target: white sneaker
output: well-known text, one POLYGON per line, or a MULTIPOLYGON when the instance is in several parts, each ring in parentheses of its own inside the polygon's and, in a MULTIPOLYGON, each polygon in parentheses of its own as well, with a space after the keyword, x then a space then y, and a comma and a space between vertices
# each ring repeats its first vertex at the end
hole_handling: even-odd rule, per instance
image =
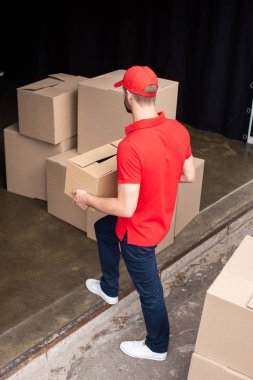
POLYGON ((102 290, 100 285, 100 281, 95 279, 87 279, 86 282, 86 287, 93 293, 98 295, 106 301, 107 303, 112 305, 118 303, 118 297, 111 297, 106 295, 102 290))
POLYGON ((145 344, 145 340, 141 340, 143 341, 125 341, 120 344, 120 349, 126 354, 132 357, 144 359, 148 359, 161 361, 165 360, 167 356, 167 352, 163 353, 157 353, 150 350, 145 344))

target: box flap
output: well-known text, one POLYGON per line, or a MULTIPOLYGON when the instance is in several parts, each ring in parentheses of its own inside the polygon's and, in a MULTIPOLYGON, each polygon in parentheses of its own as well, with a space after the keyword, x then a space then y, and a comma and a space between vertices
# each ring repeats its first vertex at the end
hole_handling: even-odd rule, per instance
POLYGON ((60 82, 58 86, 58 87, 65 88, 67 89, 72 87, 73 88, 77 88, 78 84, 88 79, 89 78, 87 78, 80 76, 74 76, 68 80, 64 82, 60 82))
POLYGON ((23 86, 19 88, 20 90, 35 91, 46 88, 55 86, 59 84, 61 82, 57 79, 51 78, 47 78, 40 81, 35 82, 28 85, 23 86))
POLYGON ((44 96, 52 98, 56 97, 63 94, 67 92, 66 89, 61 88, 59 85, 57 85, 55 86, 49 87, 37 90, 36 93, 42 96, 44 96))
POLYGON ((117 154, 117 150, 116 147, 110 144, 107 144, 98 148, 97 148, 85 153, 77 155, 77 156, 69 160, 71 162, 83 168, 96 162, 97 161, 110 157, 117 154))
POLYGON ((96 162, 93 163, 85 168, 86 173, 87 173, 96 178, 100 178, 109 173, 112 172, 112 168, 104 162, 100 164, 96 162))
POLYGON ((111 141, 111 145, 116 146, 114 147, 118 147, 119 143, 124 139, 120 139, 116 140, 112 142, 111 141))
POLYGON ((110 168, 110 171, 116 171, 117 169, 117 162, 116 155, 112 156, 114 157, 111 157, 104 162, 103 164, 108 168, 110 168))
POLYGON ((47 158, 47 161, 51 161, 59 164, 62 165, 66 166, 68 159, 75 157, 77 154, 77 150, 75 149, 73 149, 62 153, 56 154, 58 155, 51 156, 47 158))
POLYGON ((252 296, 247 304, 247 306, 248 308, 253 310, 253 294, 252 296))
POLYGON ((69 81, 65 82, 60 82, 57 87, 58 88, 64 90, 65 90, 65 92, 77 91, 78 85, 79 84, 74 81, 69 81))
POLYGON ((47 75, 51 78, 54 78, 64 82, 67 81, 71 80, 77 77, 74 75, 67 74, 63 73, 57 73, 55 74, 51 74, 47 75))
POLYGON ((89 79, 89 78, 81 76, 73 76, 72 79, 69 80, 69 82, 76 83, 77 83, 77 84, 81 82, 89 79))

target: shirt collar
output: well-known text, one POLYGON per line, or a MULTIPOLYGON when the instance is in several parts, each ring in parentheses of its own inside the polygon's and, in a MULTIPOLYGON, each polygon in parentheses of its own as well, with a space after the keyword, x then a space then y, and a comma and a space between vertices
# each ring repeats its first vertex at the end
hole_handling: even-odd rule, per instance
POLYGON ((158 116, 154 118, 145 119, 139 120, 125 127, 125 131, 126 135, 127 135, 135 130, 140 129, 152 127, 154 127, 160 124, 166 120, 166 118, 163 112, 158 112, 158 116))

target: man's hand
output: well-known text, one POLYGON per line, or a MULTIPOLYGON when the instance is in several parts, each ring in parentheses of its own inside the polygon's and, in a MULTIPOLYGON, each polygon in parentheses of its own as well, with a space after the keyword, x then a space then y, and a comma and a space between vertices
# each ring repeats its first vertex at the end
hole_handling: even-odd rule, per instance
POLYGON ((80 208, 85 211, 85 210, 89 207, 87 203, 88 201, 88 194, 85 190, 77 189, 72 191, 73 197, 73 203, 80 208))
POLYGON ((195 168, 192 154, 188 159, 186 159, 184 163, 182 175, 180 181, 180 182, 187 183, 191 183, 195 181, 195 168))
POLYGON ((78 189, 72 191, 73 197, 73 203, 77 206, 84 210, 86 210, 89 206, 106 214, 119 216, 129 218, 133 215, 137 206, 140 188, 140 184, 118 184, 118 196, 114 198, 106 198, 93 195, 88 193, 84 190, 78 189))

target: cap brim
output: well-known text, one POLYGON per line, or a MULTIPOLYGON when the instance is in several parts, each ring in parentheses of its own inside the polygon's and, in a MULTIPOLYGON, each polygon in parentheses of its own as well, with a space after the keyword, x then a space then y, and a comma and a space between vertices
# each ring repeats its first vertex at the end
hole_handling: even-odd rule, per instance
POLYGON ((115 87, 119 87, 123 85, 123 80, 120 81, 115 83, 114 86, 115 87))

